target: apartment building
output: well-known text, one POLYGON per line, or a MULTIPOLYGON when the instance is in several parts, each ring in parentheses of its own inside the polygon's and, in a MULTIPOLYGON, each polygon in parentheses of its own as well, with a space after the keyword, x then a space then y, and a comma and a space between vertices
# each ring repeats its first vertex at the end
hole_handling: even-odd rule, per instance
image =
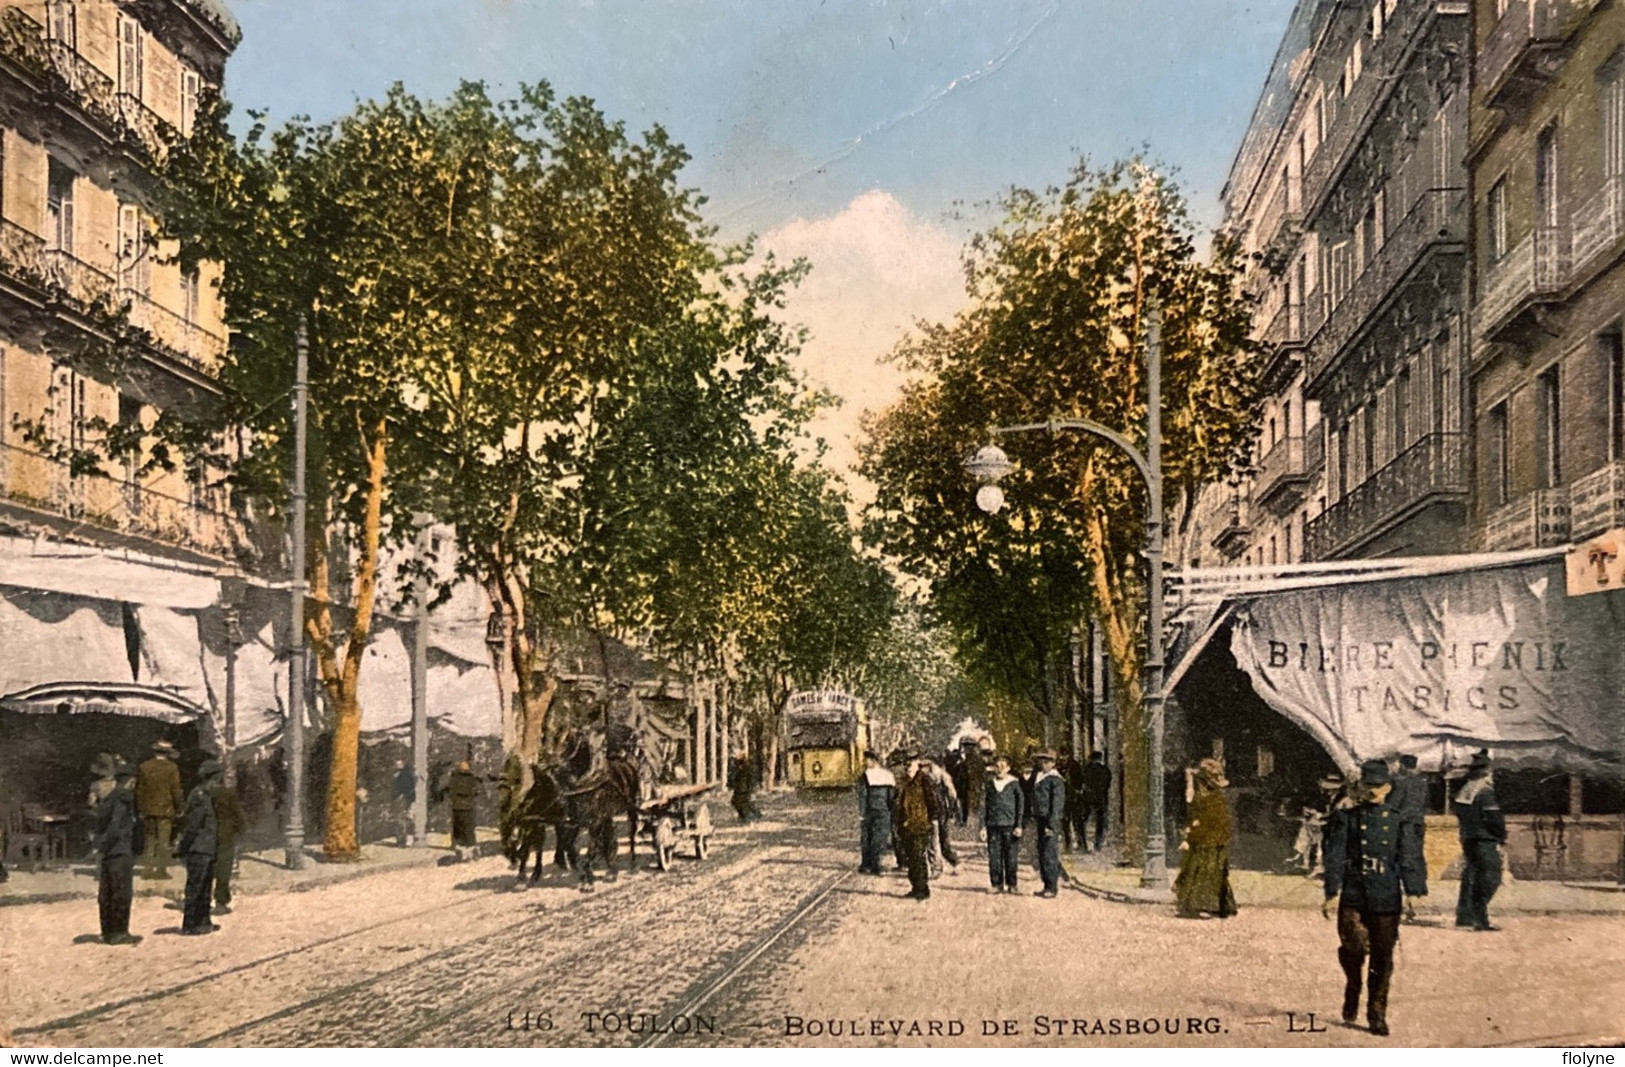
POLYGON ((219 393, 213 376, 226 343, 214 265, 184 273, 152 239, 151 166, 171 135, 188 132, 203 89, 219 84, 239 29, 215 0, 125 3, 112 0, 30 0, 0 7, 0 515, 16 535, 46 534, 198 562, 237 560, 241 547, 221 489, 181 471, 140 474, 142 455, 95 469, 71 462, 64 450, 85 449, 115 427, 128 436, 134 427, 151 428, 158 412, 210 403, 219 393))
POLYGON ((1476 427, 1475 525, 1480 546, 1492 550, 1523 549, 1583 540, 1625 524, 1625 240, 1625 8, 1595 0, 1475 0, 1474 69, 1469 162, 1474 200, 1472 398, 1476 427))

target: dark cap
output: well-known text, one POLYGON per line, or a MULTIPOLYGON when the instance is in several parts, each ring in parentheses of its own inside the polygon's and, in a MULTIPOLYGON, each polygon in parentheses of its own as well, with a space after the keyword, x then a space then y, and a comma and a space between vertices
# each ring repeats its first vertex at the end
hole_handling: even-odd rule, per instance
POLYGON ((199 775, 204 778, 221 774, 223 770, 223 766, 218 760, 212 759, 206 759, 199 765, 199 775))
POLYGON ((880 762, 881 758, 878 753, 871 749, 866 749, 863 754, 863 759, 870 761, 880 762))
POLYGON ((137 770, 127 761, 120 759, 113 765, 112 774, 115 779, 137 777, 137 770))
POLYGON ((1481 750, 1473 755, 1469 764, 1469 771, 1488 771, 1491 767, 1491 760, 1487 751, 1481 750))
POLYGON ((1034 754, 1033 758, 1037 760, 1053 762, 1057 761, 1057 755, 1053 751, 1047 750, 1042 750, 1034 754))
POLYGON ((1413 754, 1407 754, 1400 755, 1399 760, 1400 765, 1408 769, 1413 769, 1417 767, 1419 762, 1418 757, 1413 754))
POLYGON ((1386 760, 1372 759, 1362 762, 1360 770, 1360 784, 1368 786, 1377 786, 1391 783, 1392 779, 1386 760))

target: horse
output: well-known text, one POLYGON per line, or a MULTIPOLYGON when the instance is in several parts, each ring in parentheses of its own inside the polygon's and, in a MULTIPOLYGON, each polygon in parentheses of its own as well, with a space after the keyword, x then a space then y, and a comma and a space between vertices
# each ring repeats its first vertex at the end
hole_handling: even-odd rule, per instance
POLYGON ((611 754, 603 731, 595 727, 576 734, 564 753, 558 769, 558 780, 564 797, 569 826, 587 830, 588 846, 585 859, 579 858, 575 851, 573 833, 565 843, 566 854, 582 878, 584 889, 594 883, 594 865, 601 859, 614 877, 616 850, 615 818, 624 812, 628 817, 630 850, 635 865, 635 846, 639 820, 640 778, 637 766, 620 746, 611 754))
POLYGON ((533 783, 523 795, 514 816, 514 849, 519 879, 523 881, 530 856, 534 855, 534 864, 530 878, 532 885, 540 880, 548 827, 553 826, 557 843, 556 859, 564 866, 566 834, 574 835, 568 827, 569 812, 557 781, 550 770, 538 764, 533 766, 533 783))

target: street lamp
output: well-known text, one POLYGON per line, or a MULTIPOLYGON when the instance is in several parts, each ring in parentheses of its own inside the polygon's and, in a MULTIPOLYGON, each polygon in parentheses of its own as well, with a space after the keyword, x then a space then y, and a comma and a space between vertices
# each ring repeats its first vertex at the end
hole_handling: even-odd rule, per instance
MULTIPOLYGON (((1087 419, 1051 418, 1045 422, 993 428, 992 435, 1001 436, 1028 432, 1074 430, 1105 439, 1127 455, 1140 474, 1147 487, 1144 554, 1148 562, 1147 646, 1143 674, 1144 699, 1148 728, 1148 795, 1146 817, 1146 843, 1141 888, 1166 893, 1166 840, 1163 815, 1164 662, 1163 611, 1163 509, 1160 394, 1160 311, 1154 307, 1149 313, 1146 334, 1148 402, 1146 452, 1142 454, 1123 434, 1087 419)), ((997 483, 1015 468, 1001 448, 991 443, 980 448, 963 466, 980 483, 975 502, 984 512, 996 513, 1004 504, 1004 493, 997 483)))

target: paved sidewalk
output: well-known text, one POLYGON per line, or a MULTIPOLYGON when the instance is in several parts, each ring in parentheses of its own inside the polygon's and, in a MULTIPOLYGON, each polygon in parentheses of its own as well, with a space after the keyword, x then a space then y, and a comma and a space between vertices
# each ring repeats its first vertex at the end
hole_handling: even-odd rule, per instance
MULTIPOLYGON (((1496 914, 1551 915, 1582 914, 1625 915, 1625 888, 1613 883, 1586 885, 1549 881, 1504 880, 1491 907, 1496 914)), ((1142 889, 1140 869, 1116 866, 1111 855, 1063 853, 1063 862, 1074 888, 1094 897, 1125 903, 1172 905, 1172 894, 1142 889)), ((1246 870, 1231 870, 1231 882, 1240 908, 1319 909, 1324 898, 1319 878, 1246 870)), ((1417 904, 1418 919, 1452 922, 1460 882, 1454 879, 1430 878, 1429 896, 1417 904)), ((1169 871, 1170 885, 1176 870, 1169 871)))
MULTIPOLYGON (((306 848, 307 861, 303 870, 288 870, 282 848, 240 854, 232 889, 234 894, 252 895, 276 891, 297 892, 380 873, 453 861, 448 833, 430 833, 425 846, 401 848, 392 841, 365 844, 360 859, 347 862, 327 862, 318 844, 306 848)), ((94 861, 82 860, 67 866, 36 871, 11 869, 8 882, 0 883, 0 907, 96 897, 98 892, 97 869, 94 861)), ((148 879, 136 874, 135 896, 180 899, 184 892, 185 866, 178 861, 171 861, 169 880, 148 879)), ((482 827, 477 832, 482 855, 494 854, 498 846, 496 830, 482 827)))

